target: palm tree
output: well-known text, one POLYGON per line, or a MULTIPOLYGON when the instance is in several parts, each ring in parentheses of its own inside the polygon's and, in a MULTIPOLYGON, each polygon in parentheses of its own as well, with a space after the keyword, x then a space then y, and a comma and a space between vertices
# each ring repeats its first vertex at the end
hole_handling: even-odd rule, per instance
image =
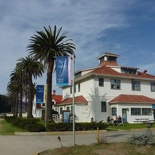
MULTIPOLYGON (((18 114, 18 109, 19 95, 21 96, 22 95, 21 92, 21 82, 19 70, 18 72, 16 67, 12 72, 10 76, 10 81, 7 86, 7 90, 11 100, 12 100, 13 104, 13 107, 14 111, 13 109, 14 116, 16 116, 17 118, 18 114)), ((21 103, 23 101, 20 101, 20 102, 21 103)), ((21 97, 19 98, 21 99, 21 97)))
POLYGON ((38 33, 33 36, 31 36, 30 43, 27 48, 30 52, 30 55, 33 55, 34 58, 38 60, 42 61, 45 63, 43 64, 47 66, 47 78, 46 82, 47 86, 46 103, 46 110, 47 108, 46 117, 45 115, 46 120, 44 121, 52 121, 52 105, 51 101, 52 101, 51 97, 52 85, 52 73, 54 70, 55 60, 57 56, 72 55, 74 55, 75 45, 69 41, 73 41, 71 39, 67 39, 66 32, 60 34, 62 29, 62 27, 57 30, 56 26, 54 26, 54 28, 53 32, 50 26, 48 28, 44 27, 44 31, 38 31, 36 32, 38 33))
POLYGON ((25 58, 21 58, 17 61, 19 61, 17 64, 17 68, 26 75, 28 83, 28 109, 27 118, 33 118, 32 112, 32 108, 33 104, 32 104, 34 96, 34 87, 32 78, 36 79, 38 75, 40 77, 44 71, 44 67, 42 63, 36 60, 34 60, 29 54, 29 56, 25 58))
POLYGON ((11 110, 13 114, 13 116, 17 116, 17 110, 19 110, 15 107, 18 105, 18 92, 16 90, 16 85, 12 84, 14 83, 9 82, 7 86, 7 88, 9 99, 11 106, 11 110))

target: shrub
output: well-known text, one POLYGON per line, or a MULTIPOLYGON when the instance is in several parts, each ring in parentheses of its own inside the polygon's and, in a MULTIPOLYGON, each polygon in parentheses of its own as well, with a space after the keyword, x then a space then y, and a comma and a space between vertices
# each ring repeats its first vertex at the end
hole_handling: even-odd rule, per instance
MULTIPOLYGON (((40 124, 40 119, 32 118, 31 119, 25 118, 9 117, 4 118, 9 122, 13 124, 13 125, 26 130, 33 132, 45 131, 45 128, 43 124, 40 124)), ((93 122, 89 123, 75 123, 75 129, 76 131, 91 130, 96 130, 97 128, 97 127, 101 130, 105 129, 107 128, 109 124, 108 123, 96 122, 93 122)), ((50 131, 72 131, 73 129, 73 124, 69 122, 70 123, 54 123, 51 122, 47 123, 47 130, 50 131)))
POLYGON ((5 120, 11 123, 13 120, 17 118, 18 117, 13 116, 9 117, 8 115, 7 117, 6 115, 5 120))
POLYGON ((129 139, 128 137, 128 142, 131 144, 142 146, 143 145, 144 146, 148 144, 151 145, 155 145, 155 136, 149 136, 145 134, 140 134, 142 135, 136 135, 138 136, 132 135, 129 139))
POLYGON ((108 143, 107 136, 108 135, 103 135, 99 137, 98 142, 102 144, 107 144, 108 143))
POLYGON ((40 119, 36 118, 30 118, 32 119, 26 118, 11 117, 6 117, 5 120, 9 122, 15 126, 16 126, 23 129, 30 131, 37 132, 45 131, 45 129, 44 125, 43 125, 39 123, 40 121, 40 119))
POLYGON ((148 142, 149 145, 155 145, 155 136, 154 136, 150 138, 148 142))
POLYGON ((27 130, 31 132, 42 132, 46 130, 44 126, 43 125, 39 123, 34 123, 36 124, 32 124, 29 126, 27 126, 27 130))
MULTIPOLYGON (((100 123, 102 122, 97 123, 93 122, 94 123, 75 123, 75 130, 77 131, 92 130, 96 130, 97 128, 97 127, 101 130, 105 129, 109 126, 108 125, 107 123, 100 123)), ((47 125, 47 129, 50 131, 72 131, 73 129, 73 124, 71 123, 48 123, 47 125)))
POLYGON ((48 123, 47 125, 47 129, 50 131, 72 131, 72 123, 48 123))

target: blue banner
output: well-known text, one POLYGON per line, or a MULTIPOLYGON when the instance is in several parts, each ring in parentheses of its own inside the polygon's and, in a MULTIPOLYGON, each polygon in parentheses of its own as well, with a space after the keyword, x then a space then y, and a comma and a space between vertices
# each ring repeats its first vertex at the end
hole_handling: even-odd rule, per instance
POLYGON ((43 103, 44 101, 44 85, 37 85, 36 98, 36 103, 43 103))
POLYGON ((66 86, 70 84, 70 75, 71 77, 70 73, 71 67, 70 63, 71 65, 70 59, 71 61, 70 57, 66 56, 58 56, 56 59, 56 82, 57 86, 66 86))

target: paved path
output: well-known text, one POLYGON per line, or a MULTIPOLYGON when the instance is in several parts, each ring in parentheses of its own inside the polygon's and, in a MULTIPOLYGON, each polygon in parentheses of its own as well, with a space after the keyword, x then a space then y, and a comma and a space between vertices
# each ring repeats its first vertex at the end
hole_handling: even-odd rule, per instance
MULTIPOLYGON (((62 144, 64 147, 69 146, 73 146, 73 134, 71 133, 61 134, 63 133, 47 134, 41 134, 25 133, 24 135, 19 133, 17 134, 19 135, 9 136, 0 136, 0 155, 34 155, 35 153, 42 152, 42 151, 54 148, 58 148, 61 147, 60 141, 58 140, 58 136, 60 136, 62 144)), ((107 141, 110 142, 120 142, 127 141, 127 137, 129 137, 133 134, 139 134, 143 132, 144 131, 118 131, 116 132, 107 132, 100 134, 105 137, 107 137, 107 141)), ((92 144, 97 142, 96 137, 96 132, 90 132, 88 133, 76 133, 75 136, 75 141, 77 145, 85 144, 86 145, 92 144)))

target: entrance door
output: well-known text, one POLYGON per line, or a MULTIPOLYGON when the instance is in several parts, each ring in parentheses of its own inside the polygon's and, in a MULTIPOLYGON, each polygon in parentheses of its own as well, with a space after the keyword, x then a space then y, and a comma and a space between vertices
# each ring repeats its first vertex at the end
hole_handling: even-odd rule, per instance
POLYGON ((127 123, 127 109, 122 109, 122 119, 123 123, 127 123))

